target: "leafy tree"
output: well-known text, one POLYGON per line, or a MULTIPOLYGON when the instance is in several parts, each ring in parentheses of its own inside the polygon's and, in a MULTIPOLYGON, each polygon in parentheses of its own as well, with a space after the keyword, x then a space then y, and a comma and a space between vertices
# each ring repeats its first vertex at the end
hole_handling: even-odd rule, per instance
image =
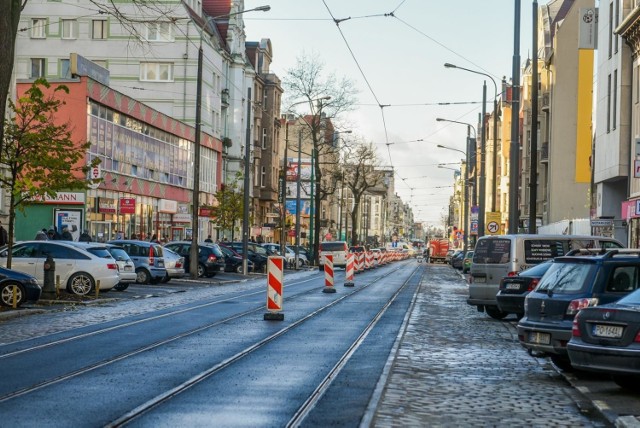
POLYGON ((343 168, 343 179, 346 186, 351 192, 354 201, 353 210, 350 212, 352 225, 351 242, 355 245, 359 242, 357 232, 359 229, 360 217, 360 203, 364 194, 381 185, 385 174, 378 168, 379 164, 375 149, 372 144, 359 144, 352 147, 348 155, 348 159, 343 168))
MULTIPOLYGON (((332 143, 333 138, 332 130, 326 125, 344 113, 352 109, 356 101, 357 91, 353 82, 345 78, 337 79, 332 72, 327 78, 324 74, 324 64, 318 59, 318 55, 307 56, 303 55, 297 58, 296 66, 288 70, 283 82, 286 94, 293 100, 307 100, 311 111, 311 117, 305 120, 307 125, 305 139, 309 138, 313 144, 313 150, 318 160, 326 157, 322 154, 327 154, 335 149, 332 144, 322 144, 328 141, 332 143)), ((313 251, 314 261, 317 262, 319 252, 320 212, 320 201, 335 191, 335 186, 326 187, 328 183, 335 184, 335 180, 323 180, 323 174, 326 169, 322 167, 322 162, 315 162, 314 168, 315 188, 314 199, 315 213, 311 214, 315 216, 313 235, 315 239, 313 251)))
POLYGON ((238 173, 233 181, 227 184, 223 184, 215 195, 219 205, 213 207, 213 213, 216 218, 216 224, 225 230, 231 230, 231 240, 234 241, 234 227, 237 221, 243 218, 244 195, 239 185, 241 175, 238 173))
MULTIPOLYGON (((38 79, 15 103, 9 99, 9 107, 13 117, 5 120, 3 142, 0 152, 0 167, 3 172, 0 176, 0 186, 9 196, 9 249, 13 242, 16 210, 22 211, 24 203, 38 198, 55 197, 56 193, 63 190, 86 189, 89 183, 86 178, 89 169, 99 163, 97 157, 89 166, 82 162, 91 143, 78 143, 73 141, 71 135, 71 127, 69 123, 57 124, 56 114, 61 106, 65 104, 59 97, 69 93, 68 87, 62 85, 53 89, 45 79, 38 79)), ((11 250, 6 265, 11 267, 11 250)))

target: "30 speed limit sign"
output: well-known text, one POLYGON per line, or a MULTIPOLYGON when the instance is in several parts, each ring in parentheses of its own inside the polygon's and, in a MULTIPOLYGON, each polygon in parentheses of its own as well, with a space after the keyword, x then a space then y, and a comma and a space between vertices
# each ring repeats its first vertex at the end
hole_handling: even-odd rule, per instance
POLYGON ((498 223, 494 221, 492 221, 487 224, 487 230, 491 233, 496 233, 498 232, 500 227, 498 223))

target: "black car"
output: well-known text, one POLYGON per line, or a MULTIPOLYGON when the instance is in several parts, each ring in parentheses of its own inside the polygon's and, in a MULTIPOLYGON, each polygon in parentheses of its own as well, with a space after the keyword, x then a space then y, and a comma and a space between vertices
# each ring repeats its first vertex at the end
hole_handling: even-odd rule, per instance
MULTIPOLYGON (((225 270, 225 257, 220 248, 217 244, 209 243, 203 243, 198 245, 198 277, 213 277, 219 272, 225 270)), ((183 257, 185 262, 185 271, 190 272, 191 241, 173 241, 164 246, 168 248, 183 257)))
POLYGON ((496 298, 499 310, 504 313, 515 313, 519 320, 524 316, 524 309, 525 299, 529 293, 536 287, 542 277, 550 267, 552 260, 548 260, 516 274, 516 275, 504 277, 501 281, 496 298))
POLYGON ((640 289, 614 303, 582 309, 575 318, 573 322, 572 337, 567 346, 568 353, 572 366, 578 369, 610 374, 615 382, 622 387, 636 391, 640 391, 640 289))
POLYGON ((30 275, 20 272, 0 267, 0 305, 9 307, 13 306, 14 298, 17 307, 26 302, 35 302, 40 298, 42 290, 38 284, 36 278, 30 275))
POLYGON ((464 256, 465 255, 464 251, 459 250, 461 251, 456 251, 452 257, 451 258, 450 263, 453 268, 462 270, 463 266, 464 256))
MULTIPOLYGON (((243 260, 242 256, 232 249, 223 245, 219 245, 220 248, 225 257, 225 266, 224 271, 228 272, 243 273, 243 260)), ((254 265, 252 261, 248 259, 248 271, 250 272, 254 270, 254 265)))
POLYGON ((548 356, 560 369, 569 370, 571 366, 567 351, 567 344, 571 338, 574 318, 580 310, 591 307, 616 301, 638 288, 640 275, 640 250, 622 250, 614 249, 606 250, 572 250, 567 256, 556 257, 536 288, 530 292, 525 301, 525 315, 520 321, 517 328, 519 341, 532 355, 540 357, 548 356))
MULTIPOLYGON (((268 254, 265 248, 257 244, 253 243, 248 243, 248 259, 252 261, 256 272, 264 272, 268 259, 268 254)), ((221 244, 229 247, 242 256, 243 252, 243 242, 231 242, 221 244)))

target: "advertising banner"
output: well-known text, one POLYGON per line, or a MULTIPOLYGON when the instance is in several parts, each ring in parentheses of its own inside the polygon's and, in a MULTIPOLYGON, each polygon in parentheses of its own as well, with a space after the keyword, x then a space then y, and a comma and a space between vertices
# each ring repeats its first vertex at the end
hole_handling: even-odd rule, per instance
MULTIPOLYGON (((286 202, 286 206, 287 214, 294 215, 296 215, 297 212, 296 207, 296 200, 294 199, 292 200, 287 200, 286 202)), ((304 215, 309 215, 310 213, 310 200, 301 200, 300 202, 301 210, 301 214, 304 215)))
POLYGON ((73 241, 78 241, 81 232, 82 222, 82 215, 83 211, 79 209, 54 209, 54 223, 59 233, 62 233, 66 227, 73 237, 73 241))

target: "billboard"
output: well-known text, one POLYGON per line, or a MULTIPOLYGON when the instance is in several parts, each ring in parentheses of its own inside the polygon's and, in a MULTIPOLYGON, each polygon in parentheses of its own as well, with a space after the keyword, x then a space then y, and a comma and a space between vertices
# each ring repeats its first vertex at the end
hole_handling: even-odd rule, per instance
MULTIPOLYGON (((286 208, 287 214, 294 215, 297 213, 296 206, 296 199, 287 199, 286 204, 286 208)), ((310 200, 300 200, 301 215, 310 215, 310 200)))

